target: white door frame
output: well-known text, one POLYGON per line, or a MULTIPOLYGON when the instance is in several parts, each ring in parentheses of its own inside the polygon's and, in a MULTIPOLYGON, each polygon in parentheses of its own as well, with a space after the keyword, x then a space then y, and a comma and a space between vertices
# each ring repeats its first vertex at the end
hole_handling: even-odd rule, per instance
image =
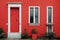
POLYGON ((9 3, 8 6, 8 38, 21 38, 21 4, 19 3, 9 3), (11 32, 10 29, 10 8, 12 7, 19 7, 19 32, 11 32))

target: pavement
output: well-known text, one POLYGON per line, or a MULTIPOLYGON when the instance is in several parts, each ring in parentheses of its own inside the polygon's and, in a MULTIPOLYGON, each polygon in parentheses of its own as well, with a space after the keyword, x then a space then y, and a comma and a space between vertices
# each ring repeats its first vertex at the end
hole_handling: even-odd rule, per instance
MULTIPOLYGON (((33 40, 31 39, 26 39, 14 38, 8 38, 6 39, 0 39, 1 40, 33 40)), ((36 39, 39 40, 60 40, 60 39, 36 39)))

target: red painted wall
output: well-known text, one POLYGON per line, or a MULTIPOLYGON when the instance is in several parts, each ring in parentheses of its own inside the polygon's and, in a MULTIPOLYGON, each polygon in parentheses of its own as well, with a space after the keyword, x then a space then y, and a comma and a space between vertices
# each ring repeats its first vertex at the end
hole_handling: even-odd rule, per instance
POLYGON ((38 34, 38 36, 41 36, 46 30, 46 20, 47 18, 46 19, 47 14, 46 9, 47 6, 53 6, 53 11, 54 9, 53 13, 54 11, 53 15, 54 14, 53 18, 54 18, 53 22, 54 30, 55 34, 56 32, 56 37, 60 37, 60 30, 59 32, 60 28, 60 17, 59 19, 60 15, 60 0, 0 0, 0 28, 1 26, 7 35, 8 31, 8 27, 7 22, 8 24, 8 2, 22 2, 22 32, 23 34, 25 27, 27 29, 28 35, 31 35, 31 31, 33 27, 34 28, 37 30, 38 34), (36 24, 35 26, 29 25, 28 20, 29 19, 28 16, 29 13, 28 8, 30 6, 40 6, 40 25, 37 26, 36 24))

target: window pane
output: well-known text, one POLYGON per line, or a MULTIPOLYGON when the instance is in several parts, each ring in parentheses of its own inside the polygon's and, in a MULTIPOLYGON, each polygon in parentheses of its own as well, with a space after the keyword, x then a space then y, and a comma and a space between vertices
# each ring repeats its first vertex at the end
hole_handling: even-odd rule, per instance
POLYGON ((35 23, 38 23, 38 9, 39 8, 35 7, 35 23))
POLYGON ((48 26, 48 32, 51 33, 52 31, 52 26, 48 26))
POLYGON ((48 9, 48 23, 49 23, 53 22, 51 21, 52 17, 52 8, 50 6, 48 9))
POLYGON ((33 23, 33 10, 34 12, 33 8, 30 8, 30 23, 33 23))

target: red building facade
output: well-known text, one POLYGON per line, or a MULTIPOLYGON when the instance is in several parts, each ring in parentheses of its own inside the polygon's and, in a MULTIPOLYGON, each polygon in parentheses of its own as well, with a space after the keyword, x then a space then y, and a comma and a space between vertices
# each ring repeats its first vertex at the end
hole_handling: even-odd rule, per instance
POLYGON ((46 25, 49 24, 53 25, 52 26, 52 30, 50 31, 55 32, 56 36, 56 37, 60 37, 60 30, 59 32, 60 28, 60 18, 59 20, 60 14, 60 7, 59 3, 60 5, 60 0, 43 0, 45 1, 41 0, 0 0, 0 27, 3 28, 4 32, 6 33, 7 37, 12 37, 13 34, 13 37, 20 38, 20 35, 25 32, 24 31, 25 28, 29 36, 31 35, 31 31, 33 28, 36 29, 37 33, 37 36, 42 36, 47 30, 47 33, 49 29, 48 29, 46 25), (49 16, 50 14, 50 18, 49 20, 49 16), (48 13, 52 12, 51 13, 51 14, 48 13), (36 13, 37 13, 37 14, 36 15, 36 13))

